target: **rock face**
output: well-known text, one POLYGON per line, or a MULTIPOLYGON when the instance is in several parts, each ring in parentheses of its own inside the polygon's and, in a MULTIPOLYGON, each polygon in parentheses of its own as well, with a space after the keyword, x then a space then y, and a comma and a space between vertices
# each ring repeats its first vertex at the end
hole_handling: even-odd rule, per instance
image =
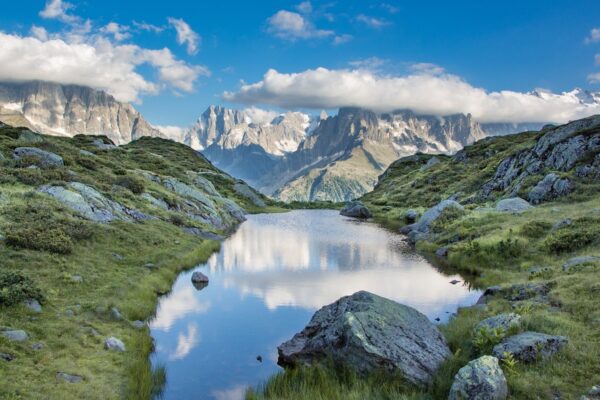
POLYGON ((496 206, 496 211, 504 212, 519 213, 527 210, 533 207, 524 199, 517 197, 506 199, 500 200, 496 206))
POLYGON ((516 360, 526 363, 530 363, 535 361, 541 357, 548 357, 556 353, 568 343, 568 339, 563 336, 553 336, 541 333, 528 331, 514 336, 507 337, 499 344, 493 348, 493 355, 500 359, 504 357, 504 353, 511 353, 516 360))
POLYGON ((64 165, 63 158, 56 154, 33 147, 19 147, 14 150, 13 154, 13 158, 17 160, 21 160, 25 158, 30 158, 38 160, 36 164, 43 168, 54 167, 59 167, 64 165))
POLYGON ((265 203, 259 195, 252 189, 247 185, 243 183, 236 183, 234 186, 234 190, 240 195, 248 199, 256 206, 260 208, 266 207, 265 203))
POLYGON ((580 398, 580 400, 600 400, 600 385, 596 385, 591 388, 588 393, 580 398))
POLYGON ((459 370, 454 379, 448 398, 450 400, 503 400, 507 398, 508 394, 508 388, 506 379, 496 357, 488 356, 483 356, 475 360, 471 361, 465 366, 459 370))
POLYGON ((370 211, 365 205, 360 202, 351 202, 347 204, 345 208, 343 208, 340 212, 341 215, 353 218, 363 219, 367 219, 372 217, 372 213, 370 211))
POLYGON ((114 143, 123 144, 144 136, 164 136, 161 132, 154 128, 129 104, 119 102, 110 95, 102 91, 75 85, 64 85, 53 83, 36 81, 21 83, 0 83, 0 119, 2 119, 5 110, 11 111, 11 125, 19 126, 23 125, 45 134, 65 136, 74 136, 78 134, 105 135, 111 139, 114 143), (16 119, 16 115, 22 119, 20 124, 16 119))
POLYGON ((529 193, 529 200, 534 204, 538 204, 544 201, 549 201, 568 194, 572 191, 572 184, 569 179, 560 179, 555 173, 550 173, 543 178, 529 193))
POLYGON ((279 357, 278 363, 283 366, 306 365, 320 362, 330 357, 337 362, 345 363, 362 373, 381 369, 392 372, 399 372, 410 382, 421 385, 429 381, 442 362, 451 354, 442 334, 424 315, 414 309, 362 290, 350 296, 343 297, 334 303, 322 308, 315 313, 308 325, 291 339, 278 347, 279 357))

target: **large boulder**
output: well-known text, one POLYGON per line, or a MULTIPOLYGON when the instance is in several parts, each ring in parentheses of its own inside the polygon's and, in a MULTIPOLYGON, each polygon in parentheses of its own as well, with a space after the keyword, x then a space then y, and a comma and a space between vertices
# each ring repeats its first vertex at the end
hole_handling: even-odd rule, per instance
POLYGON ((428 233, 430 229, 431 224, 440 217, 444 210, 451 208, 455 208, 460 210, 464 209, 462 205, 457 202, 453 200, 447 199, 442 201, 435 206, 428 209, 423 214, 419 219, 417 223, 405 227, 412 232, 424 234, 428 233))
POLYGON ((478 332, 484 330, 488 331, 493 330, 499 331, 503 333, 507 332, 512 329, 520 326, 521 322, 521 316, 517 314, 513 313, 506 313, 493 316, 483 320, 475 326, 475 331, 478 332))
POLYGON ((38 148, 32 147, 17 147, 13 152, 13 158, 17 160, 21 160, 25 158, 30 158, 38 160, 36 164, 43 168, 54 167, 59 167, 64 166, 64 161, 62 157, 54 153, 43 150, 38 148))
POLYGON ((563 336, 554 336, 536 332, 529 331, 523 333, 505 338, 502 342, 493 348, 493 355, 500 359, 502 359, 506 353, 510 353, 517 360, 524 363, 530 363, 535 361, 542 357, 548 357, 554 354, 564 347, 568 343, 568 339, 563 336))
POLYGON ((442 362, 448 358, 451 354, 443 335, 423 314, 412 308, 365 291, 361 291, 349 296, 343 297, 334 303, 326 306, 316 312, 307 326, 290 340, 278 346, 279 358, 278 363, 283 366, 308 365, 329 359, 351 366, 360 374, 365 374, 375 370, 382 370, 401 373, 408 381, 418 385, 426 384, 431 378, 442 362))
POLYGON ((507 398, 508 394, 508 390, 507 381, 496 357, 489 356, 485 355, 475 360, 470 361, 467 365, 461 368, 456 375, 449 394, 448 400, 502 400, 507 398))
POLYGON ((532 208, 531 204, 527 202, 527 201, 523 199, 518 197, 503 199, 498 202, 496 206, 496 211, 516 213, 520 213, 529 209, 532 208))
POLYGON ((557 175, 553 173, 550 173, 543 178, 529 193, 529 201, 534 204, 538 204, 544 201, 549 201, 568 194, 572 191, 572 184, 570 180, 566 178, 562 179, 557 175))
POLYGON ((362 219, 367 219, 372 217, 372 214, 368 208, 362 203, 357 201, 353 201, 348 203, 340 212, 341 215, 348 217, 362 219))

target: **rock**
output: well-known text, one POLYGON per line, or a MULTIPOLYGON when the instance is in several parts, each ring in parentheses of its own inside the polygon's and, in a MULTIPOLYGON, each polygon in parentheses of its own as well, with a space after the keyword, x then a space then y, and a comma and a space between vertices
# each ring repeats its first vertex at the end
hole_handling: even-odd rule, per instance
POLYGON ((21 141, 33 143, 39 143, 44 141, 43 137, 40 135, 31 131, 32 130, 24 130, 20 132, 19 136, 19 140, 21 141))
POLYGON ((578 256, 580 257, 575 257, 568 260, 563 264, 562 268, 564 272, 571 270, 572 268, 581 266, 587 264, 593 263, 599 261, 600 261, 600 257, 594 256, 578 256))
POLYGON ((14 356, 10 354, 6 353, 0 352, 0 359, 5 360, 3 361, 9 362, 13 360, 14 360, 14 356))
POLYGON ((340 212, 341 215, 348 217, 362 219, 367 219, 372 217, 372 214, 369 209, 360 202, 354 201, 346 204, 346 205, 340 212))
POLYGON ((29 299, 25 301, 25 303, 26 307, 30 309, 32 311, 36 313, 40 313, 42 312, 42 308, 38 300, 36 299, 29 299))
POLYGON ((568 343, 568 339, 563 336, 553 336, 536 332, 529 331, 505 338, 502 342, 493 348, 493 355, 500 359, 503 359, 505 353, 510 353, 517 360, 524 363, 530 363, 535 361, 541 357, 548 357, 554 354, 564 347, 568 343))
POLYGON ((144 329, 146 327, 146 323, 144 321, 138 320, 136 320, 131 323, 134 328, 139 329, 144 329))
POLYGON ((257 361, 261 363, 262 363, 263 359, 261 355, 258 355, 256 358, 257 361))
POLYGON ((481 295, 476 304, 479 305, 487 303, 488 300, 496 295, 502 290, 500 286, 491 286, 486 289, 482 295, 481 295))
POLYGON ((559 221, 554 224, 553 223, 552 229, 553 231, 564 227, 566 226, 570 226, 572 224, 572 220, 570 218, 566 218, 566 219, 559 221))
POLYGON ((81 149, 83 150, 79 150, 79 154, 83 156, 93 157, 97 156, 95 154, 89 151, 85 150, 81 149))
POLYGON ((33 343, 31 347, 32 349, 32 350, 36 351, 41 350, 44 346, 44 344, 42 343, 34 343, 34 345, 33 343))
POLYGON ((111 317, 116 320, 122 320, 124 319, 118 308, 114 307, 112 307, 110 311, 111 317))
POLYGON ((278 346, 279 357, 278 364, 284 366, 308 365, 330 359, 347 364, 356 369, 358 373, 363 374, 382 369, 391 372, 399 372, 410 382, 420 385, 427 383, 443 361, 451 355, 442 333, 424 315, 412 308, 365 291, 361 291, 349 296, 343 297, 334 303, 326 306, 316 312, 307 326, 290 340, 278 346))
POLYGON ((529 201, 534 204, 538 204, 544 201, 549 201, 568 194, 572 191, 572 185, 569 179, 560 179, 555 173, 550 173, 543 178, 529 193, 529 201))
POLYGON ((73 310, 69 309, 67 309, 64 313, 65 316, 69 317, 73 317, 75 314, 73 310))
POLYGON ((83 377, 82 377, 78 375, 69 374, 62 372, 58 372, 56 376, 57 378, 69 383, 79 383, 83 381, 83 377))
POLYGON ((508 390, 507 381, 496 357, 489 356, 485 355, 475 360, 470 361, 467 365, 461 368, 456 375, 449 394, 448 400, 502 400, 507 398, 508 394, 508 390))
POLYGON ((483 330, 491 331, 492 330, 496 330, 502 333, 509 332, 511 329, 520 327, 521 321, 521 316, 517 314, 513 313, 505 313, 501 314, 487 318, 478 323, 475 328, 475 332, 479 332, 483 330))
POLYGON ((427 163, 422 166, 421 165, 420 171, 425 171, 436 165, 440 163, 440 161, 439 159, 435 157, 431 157, 427 162, 427 163))
POLYGON ((414 228, 414 224, 410 224, 412 225, 407 225, 400 228, 399 232, 406 235, 410 233, 414 228))
POLYGON ((553 271, 552 270, 552 268, 547 266, 545 267, 534 267, 530 268, 529 272, 531 276, 536 276, 541 275, 545 273, 553 271))
POLYGON ((407 223, 411 224, 415 222, 417 219, 419 215, 419 213, 415 210, 411 210, 413 209, 409 210, 404 214, 404 219, 407 223))
POLYGON ((79 283, 83 282, 83 278, 79 275, 75 275, 71 276, 71 281, 75 283, 79 283))
POLYGON ((226 213, 231 217, 238 223, 246 220, 245 214, 247 212, 236 203, 232 200, 225 198, 220 198, 219 201, 226 213))
POLYGON ((112 253, 112 255, 117 261, 121 261, 125 258, 123 256, 117 253, 112 253))
POLYGON ((105 141, 103 139, 99 138, 97 139, 95 139, 92 143, 96 148, 104 150, 113 150, 117 148, 117 146, 111 143, 105 143, 105 141))
POLYGON ((500 200, 496 206, 496 211, 505 212, 518 213, 522 212, 533 207, 524 199, 517 197, 512 198, 500 200))
POLYGON ((38 160, 37 165, 44 168, 55 167, 59 167, 64 166, 64 162, 62 157, 54 153, 42 150, 38 148, 32 147, 17 147, 13 152, 13 159, 20 160, 26 157, 29 158, 34 158, 38 160))
POLYGON ((154 269, 158 267, 153 263, 149 262, 149 263, 144 264, 144 267, 148 269, 154 269))
POLYGON ((580 400, 600 400, 600 385, 597 385, 592 387, 588 393, 580 398, 580 400))
POLYGON ((28 335, 25 331, 21 330, 13 330, 9 329, 0 332, 0 335, 11 341, 14 341, 19 342, 24 341, 28 339, 28 335))
POLYGON ((146 200, 153 205, 158 208, 165 209, 163 210, 167 210, 169 209, 169 205, 164 201, 153 196, 149 193, 146 192, 141 194, 141 197, 146 200))
POLYGON ((194 227, 187 227, 183 228, 186 232, 198 237, 208 240, 221 241, 225 239, 223 236, 210 232, 202 230, 198 228, 194 227))
POLYGON ((453 285, 455 285, 461 282, 462 281, 458 280, 455 279, 449 282, 453 285))
POLYGON ((209 278, 206 275, 199 271, 195 271, 192 275, 191 279, 193 283, 207 283, 209 282, 209 278))
POLYGON ((461 210, 465 208, 457 202, 453 200, 443 200, 435 206, 425 211, 418 221, 413 227, 412 232, 416 231, 422 233, 428 233, 431 225, 442 213, 445 209, 450 208, 455 208, 461 210))
POLYGON ((216 189, 212 182, 200 174, 196 174, 192 173, 191 175, 196 175, 192 178, 194 179, 194 184, 197 186, 203 191, 212 196, 217 197, 222 197, 221 195, 216 189))
POLYGON ((448 248, 446 247, 441 247, 436 250, 436 256, 442 258, 444 258, 448 256, 448 248))
POLYGON ((249 200, 257 207, 262 208, 266 207, 266 205, 262 198, 257 194, 254 190, 244 183, 239 182, 234 184, 234 191, 239 195, 249 200))
POLYGON ((105 340, 105 341, 104 345, 106 349, 110 351, 123 352, 125 351, 125 347, 124 343, 120 340, 114 337, 110 337, 105 340))

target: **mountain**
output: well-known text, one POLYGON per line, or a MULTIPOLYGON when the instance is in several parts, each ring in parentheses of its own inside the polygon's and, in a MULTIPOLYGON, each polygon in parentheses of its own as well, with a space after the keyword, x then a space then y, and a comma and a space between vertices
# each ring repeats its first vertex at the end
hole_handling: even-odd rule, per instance
POLYGON ((0 120, 10 125, 26 127, 45 134, 64 136, 73 136, 77 134, 107 135, 115 144, 124 144, 144 136, 164 136, 160 131, 152 127, 130 104, 118 102, 115 98, 103 91, 76 85, 65 85, 54 83, 38 81, 29 82, 6 82, 0 83, 0 120))

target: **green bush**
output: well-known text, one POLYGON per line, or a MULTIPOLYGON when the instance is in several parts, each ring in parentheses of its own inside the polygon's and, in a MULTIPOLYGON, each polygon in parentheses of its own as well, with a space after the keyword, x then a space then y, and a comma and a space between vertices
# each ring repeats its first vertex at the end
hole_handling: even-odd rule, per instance
POLYGON ((173 214, 170 215, 170 222, 175 225, 178 226, 184 226, 186 223, 185 218, 178 214, 173 213, 173 214))
POLYGON ((36 299, 42 302, 43 298, 40 289, 36 286, 32 280, 17 273, 0 270, 0 306, 9 306, 17 304, 29 299, 36 299))
POLYGON ((60 254, 68 254, 72 252, 73 246, 73 241, 63 230, 55 228, 46 228, 41 225, 37 226, 26 225, 24 226, 11 225, 6 233, 6 243, 14 247, 35 250, 42 250, 60 254))
POLYGON ((591 218, 582 218, 572 222, 572 224, 559 229, 552 233, 544 242, 544 247, 550 251, 556 254, 568 253, 585 247, 600 241, 600 220, 591 218))
POLYGON ((145 186, 143 180, 137 177, 129 175, 125 175, 117 178, 115 182, 116 185, 129 189, 132 193, 136 194, 140 194, 144 192, 145 186))
POLYGON ((525 237, 537 239, 545 236, 552 226, 552 224, 548 222, 544 221, 530 221, 523 225, 520 230, 520 235, 525 237))
POLYGON ((94 159, 88 156, 81 156, 76 159, 77 164, 78 164, 87 169, 92 171, 96 171, 98 169, 98 165, 94 159))

